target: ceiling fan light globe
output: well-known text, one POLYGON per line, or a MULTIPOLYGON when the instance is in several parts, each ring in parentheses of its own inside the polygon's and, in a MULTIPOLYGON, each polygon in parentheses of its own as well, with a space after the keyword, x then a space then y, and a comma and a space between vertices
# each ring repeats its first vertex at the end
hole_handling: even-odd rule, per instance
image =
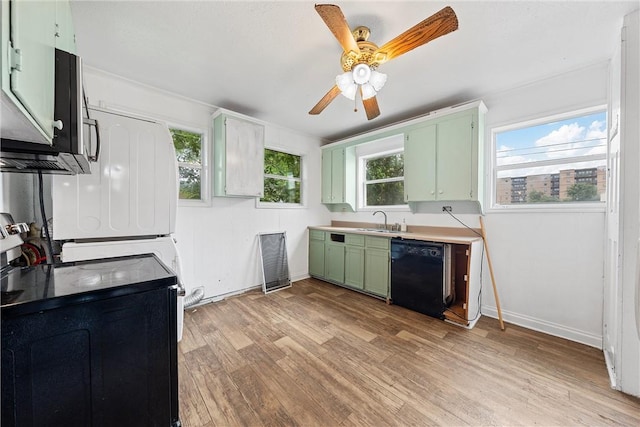
POLYGON ((369 83, 364 83, 366 84, 361 85, 362 97, 363 100, 365 100, 373 97, 376 96, 377 92, 373 86, 373 85, 369 83))
POLYGON ((342 91, 348 86, 354 84, 353 77, 351 72, 346 72, 336 76, 336 84, 340 89, 342 91))
POLYGON ((349 99, 354 100, 357 89, 357 86, 353 80, 352 72, 346 72, 337 76, 336 77, 336 84, 340 90, 342 94, 349 99))
POLYGON ((381 89, 385 84, 387 80, 387 76, 386 74, 371 70, 371 76, 369 82, 372 85, 376 92, 381 90, 381 89))
POLYGON ((342 93, 342 95, 351 100, 354 100, 355 98, 358 86, 354 83, 350 84, 352 85, 346 87, 341 93, 342 93))
POLYGON ((352 69, 353 79, 356 83, 361 85, 368 82, 371 76, 372 72, 371 68, 365 64, 358 64, 352 69))

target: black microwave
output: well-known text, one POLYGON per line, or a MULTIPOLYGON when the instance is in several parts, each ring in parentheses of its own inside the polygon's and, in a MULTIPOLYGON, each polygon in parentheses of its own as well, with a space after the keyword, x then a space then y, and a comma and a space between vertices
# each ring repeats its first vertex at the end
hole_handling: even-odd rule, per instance
MULTIPOLYGON (((80 57, 55 48, 55 75, 54 118, 58 125, 54 130, 52 145, 48 145, 2 138, 0 142, 0 163, 2 172, 22 172, 29 173, 40 172, 52 174, 82 174, 91 173, 90 166, 90 160, 94 160, 88 148, 90 138, 84 136, 83 109, 82 63, 80 57)), ((97 156, 97 149, 93 157, 97 156)))

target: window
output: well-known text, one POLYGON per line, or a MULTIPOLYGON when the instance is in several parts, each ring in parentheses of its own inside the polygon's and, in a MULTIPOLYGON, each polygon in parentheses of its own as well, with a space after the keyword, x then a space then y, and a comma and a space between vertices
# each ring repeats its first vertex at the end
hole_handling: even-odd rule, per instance
POLYGON ((171 128, 170 130, 173 140, 178 163, 179 179, 179 199, 184 200, 204 200, 205 189, 203 184, 204 180, 205 170, 203 167, 204 151, 204 133, 188 131, 183 129, 171 128))
POLYGON ((295 204, 299 205, 302 204, 302 199, 301 188, 302 184, 301 173, 301 156, 271 149, 265 149, 264 154, 264 195, 259 201, 263 203, 295 204))
POLYGON ((404 164, 402 152, 397 152, 377 157, 363 158, 364 179, 363 181, 364 207, 385 206, 395 206, 404 204, 404 164))
POLYGON ((580 111, 535 121, 493 130, 494 152, 494 197, 493 204, 496 208, 522 205, 565 206, 571 203, 599 203, 605 201, 606 189, 606 161, 607 139, 606 110, 601 108, 580 111))
POLYGON ((400 134, 361 144, 356 147, 356 154, 358 161, 358 207, 362 209, 383 207, 387 208, 394 207, 406 207, 404 200, 404 135, 400 134))

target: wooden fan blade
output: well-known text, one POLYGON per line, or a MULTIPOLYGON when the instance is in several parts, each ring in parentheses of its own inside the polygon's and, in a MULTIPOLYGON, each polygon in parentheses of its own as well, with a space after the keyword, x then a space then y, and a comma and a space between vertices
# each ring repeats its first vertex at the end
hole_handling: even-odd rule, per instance
POLYGON ((371 120, 375 118, 380 115, 380 112, 376 97, 375 96, 364 100, 363 99, 363 104, 365 109, 368 120, 371 120))
POLYGON ((458 29, 458 22, 456 14, 451 7, 447 6, 435 14, 424 20, 385 44, 376 50, 373 55, 375 61, 379 64, 386 62, 435 39, 458 29))
POLYGON ((315 8, 317 12, 334 35, 346 53, 352 51, 360 55, 360 50, 354 38, 351 30, 341 10, 338 6, 330 4, 316 4, 315 8))
POLYGON ((337 85, 334 85, 323 97, 308 113, 312 115, 316 115, 320 113, 327 107, 330 102, 338 96, 341 92, 337 85))

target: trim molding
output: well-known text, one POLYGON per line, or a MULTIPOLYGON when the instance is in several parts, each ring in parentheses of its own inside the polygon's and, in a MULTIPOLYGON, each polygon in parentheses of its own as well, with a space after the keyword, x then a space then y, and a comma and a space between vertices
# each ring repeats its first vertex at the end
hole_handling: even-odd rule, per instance
MULTIPOLYGON (((508 311, 502 310, 503 320, 510 323, 530 329, 576 342, 600 349, 603 349, 603 339, 602 335, 597 335, 551 322, 536 318, 508 311)), ((482 305, 481 314, 497 319, 498 317, 496 308, 482 305)))

